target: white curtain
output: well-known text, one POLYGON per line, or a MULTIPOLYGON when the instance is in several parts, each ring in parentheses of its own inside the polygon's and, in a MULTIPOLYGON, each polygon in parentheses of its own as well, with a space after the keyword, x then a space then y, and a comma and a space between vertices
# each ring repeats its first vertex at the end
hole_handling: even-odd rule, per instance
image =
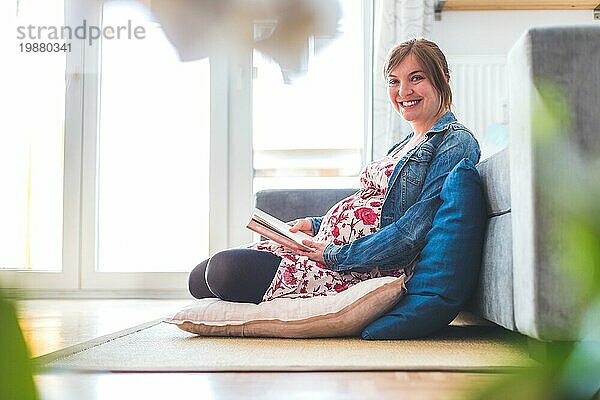
POLYGON ((375 3, 374 67, 373 76, 374 87, 373 96, 373 159, 379 158, 384 155, 388 149, 411 131, 410 125, 403 121, 392 107, 387 96, 387 88, 382 73, 383 65, 389 51, 393 46, 409 39, 429 36, 434 17, 434 0, 380 0, 375 3))

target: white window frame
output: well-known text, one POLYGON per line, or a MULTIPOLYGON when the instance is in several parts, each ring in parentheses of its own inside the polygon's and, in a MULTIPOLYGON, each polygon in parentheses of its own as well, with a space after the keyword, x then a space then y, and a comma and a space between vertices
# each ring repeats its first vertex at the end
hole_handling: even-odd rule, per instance
MULTIPOLYGON (((187 292, 187 280, 188 272, 100 272, 97 267, 97 235, 98 231, 97 194, 97 164, 99 125, 99 92, 101 73, 96 73, 100 68, 101 41, 95 41, 92 46, 87 47, 83 69, 87 72, 84 85, 83 112, 83 143, 81 225, 81 243, 80 290, 105 290, 166 291, 187 292)), ((235 109, 230 100, 240 97, 237 93, 231 93, 231 77, 228 73, 230 61, 221 55, 217 54, 210 57, 211 117, 210 129, 209 228, 209 254, 229 246, 230 240, 224 228, 231 219, 232 209, 229 199, 240 199, 242 187, 223 180, 223 176, 230 176, 230 166, 228 160, 232 159, 231 133, 232 119, 237 113, 222 112, 231 109, 235 109), (232 192, 228 191, 228 187, 237 188, 232 192), (223 202, 223 193, 229 201, 223 202)), ((103 2, 99 1, 88 12, 87 20, 101 27, 102 6, 103 2)), ((189 265, 190 271, 195 265, 189 265)))
MULTIPOLYGON (((63 218, 63 272, 21 271, 0 271, 5 286, 27 290, 26 295, 36 296, 35 292, 59 291, 97 293, 110 290, 115 297, 129 293, 152 292, 187 293, 187 272, 97 272, 97 146, 98 142, 100 41, 96 41, 89 47, 82 41, 73 40, 71 53, 67 54, 66 83, 63 218)), ((247 48, 234 57, 221 51, 210 56, 210 119, 209 234, 209 253, 213 254, 222 249, 250 242, 254 235, 244 227, 253 207, 252 112, 252 48, 247 48)), ((365 133, 364 161, 371 159, 372 96, 372 63, 373 23, 372 2, 363 0, 365 32, 365 63, 365 133)), ((75 25, 86 19, 89 25, 101 23, 103 0, 83 2, 76 0, 65 0, 65 25, 75 25)))
MULTIPOLYGON (((363 72, 363 91, 364 95, 363 110, 364 117, 363 120, 363 143, 361 155, 361 169, 373 159, 373 124, 372 120, 373 110, 373 80, 374 76, 373 72, 374 56, 374 16, 375 2, 367 0, 358 0, 362 9, 363 25, 363 72)), ((248 165, 240 165, 236 167, 245 170, 253 168, 253 164, 248 165)), ((343 114, 336 116, 332 116, 332 118, 344 118, 343 114)), ((348 1, 357 1, 355 0, 345 0, 348 1)), ((259 76, 262 73, 258 71, 259 76)), ((380 73, 375 76, 379 77, 380 73)))
MULTIPOLYGON (((69 41, 72 50, 66 55, 65 90, 64 164, 63 187, 63 220, 62 255, 62 271, 12 270, 0 270, 0 277, 4 287, 22 289, 27 291, 70 289, 76 289, 79 285, 79 251, 81 170, 81 152, 82 138, 81 134, 83 81, 82 69, 83 49, 79 41, 69 41)), ((80 2, 76 0, 64 0, 64 24, 69 25, 81 18, 80 2)))
POLYGON ((374 13, 375 5, 373 1, 366 0, 362 0, 363 4, 364 28, 364 69, 365 73, 364 86, 365 99, 364 104, 364 140, 363 165, 373 161, 373 109, 374 87, 374 76, 379 76, 378 71, 374 71, 374 44, 375 30, 374 13))

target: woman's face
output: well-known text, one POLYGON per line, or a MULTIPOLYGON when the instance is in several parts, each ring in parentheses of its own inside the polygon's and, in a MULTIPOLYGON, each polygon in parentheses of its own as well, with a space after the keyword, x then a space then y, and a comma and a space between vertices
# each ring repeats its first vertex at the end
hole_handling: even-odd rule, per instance
POLYGON ((431 80, 425 75, 420 64, 412 54, 408 54, 400 64, 391 71, 387 78, 388 88, 388 95, 395 109, 406 121, 410 123, 416 133, 424 133, 430 129, 444 111, 438 112, 441 102, 441 97, 432 84, 431 80))

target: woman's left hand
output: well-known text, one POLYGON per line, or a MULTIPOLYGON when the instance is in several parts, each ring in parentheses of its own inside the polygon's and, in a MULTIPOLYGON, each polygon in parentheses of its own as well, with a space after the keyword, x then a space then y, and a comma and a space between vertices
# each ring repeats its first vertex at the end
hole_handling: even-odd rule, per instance
POLYGON ((312 240, 304 239, 302 242, 305 246, 310 247, 313 251, 306 251, 301 249, 296 252, 299 254, 305 256, 309 258, 314 261, 318 262, 325 265, 324 258, 323 254, 327 244, 313 241, 312 240))

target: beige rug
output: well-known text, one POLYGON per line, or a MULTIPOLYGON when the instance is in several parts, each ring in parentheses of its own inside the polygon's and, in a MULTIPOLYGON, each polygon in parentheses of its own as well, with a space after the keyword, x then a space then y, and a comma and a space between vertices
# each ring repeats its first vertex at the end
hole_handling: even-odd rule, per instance
POLYGON ((371 371, 382 370, 473 371, 501 371, 530 366, 534 363, 527 355, 525 339, 521 336, 494 326, 450 326, 434 336, 426 339, 389 341, 367 341, 356 338, 309 339, 231 338, 199 337, 180 330, 175 326, 155 321, 110 335, 37 358, 37 363, 48 368, 91 371, 177 371, 181 372, 222 371, 371 371))

